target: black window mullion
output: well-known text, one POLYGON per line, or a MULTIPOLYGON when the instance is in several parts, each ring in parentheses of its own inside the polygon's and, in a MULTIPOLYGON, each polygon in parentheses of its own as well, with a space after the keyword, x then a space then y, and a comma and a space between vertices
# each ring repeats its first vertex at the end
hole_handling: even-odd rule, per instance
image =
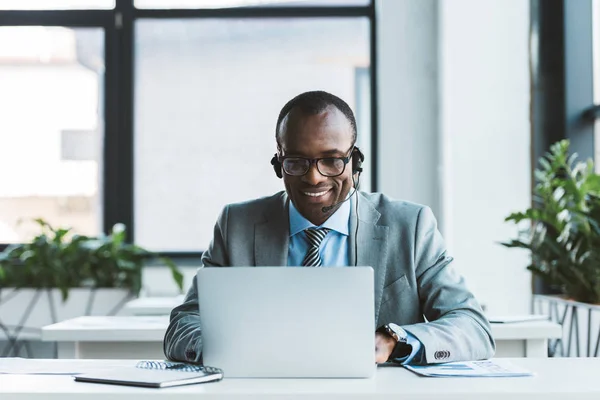
POLYGON ((23 10, 11 11, 0 11, 0 26, 53 26, 76 27, 108 27, 112 23, 114 11, 110 10, 42 10, 44 11, 35 10, 31 11, 27 10, 23 10))
POLYGON ((246 7, 214 9, 134 9, 134 18, 176 18, 180 19, 187 18, 287 18, 310 17, 360 17, 371 16, 373 13, 373 6, 361 6, 357 7, 246 7))
POLYGON ((371 93, 370 97, 371 103, 371 161, 370 165, 371 173, 371 186, 370 190, 373 192, 378 192, 378 163, 376 162, 378 155, 378 102, 377 98, 378 94, 378 75, 377 70, 378 66, 377 59, 377 24, 375 15, 374 5, 372 1, 371 7, 370 22, 370 85, 371 93))
POLYGON ((112 110, 106 114, 111 123, 110 129, 107 125, 105 137, 104 168, 104 231, 108 233, 115 223, 123 223, 127 228, 127 241, 134 242, 133 169, 134 162, 133 131, 133 6, 132 0, 119 0, 115 12, 114 21, 115 27, 112 39, 114 45, 107 57, 111 57, 111 67, 115 73, 114 78, 107 89, 111 91, 111 97, 107 96, 106 110, 112 110))

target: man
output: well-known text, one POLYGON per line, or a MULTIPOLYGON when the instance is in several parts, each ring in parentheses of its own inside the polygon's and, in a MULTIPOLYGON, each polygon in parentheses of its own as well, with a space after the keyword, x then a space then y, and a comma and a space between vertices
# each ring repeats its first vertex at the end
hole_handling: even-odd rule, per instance
MULTIPOLYGON (((452 268, 452 258, 447 254, 433 214, 428 207, 390 199, 384 195, 356 192, 363 156, 355 145, 357 133, 355 118, 350 108, 344 101, 329 93, 317 91, 300 94, 285 105, 281 111, 276 126, 277 153, 271 161, 278 177, 282 178, 286 190, 272 196, 225 207, 216 223, 213 240, 201 259, 204 266, 288 265, 293 266, 372 266, 375 274, 376 361, 419 364, 491 358, 495 349, 489 325, 473 295, 466 288, 463 280, 452 268)), ((196 280, 182 304, 173 310, 164 342, 165 355, 170 359, 192 362, 201 362, 202 342, 198 311, 196 280)))

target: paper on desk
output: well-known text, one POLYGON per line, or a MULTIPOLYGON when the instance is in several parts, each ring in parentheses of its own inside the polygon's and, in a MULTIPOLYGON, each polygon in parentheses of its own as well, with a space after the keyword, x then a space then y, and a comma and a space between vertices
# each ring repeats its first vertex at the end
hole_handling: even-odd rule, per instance
POLYGON ((531 376, 534 374, 529 371, 513 364, 508 361, 495 359, 493 360, 488 360, 464 362, 455 362, 440 364, 436 364, 421 366, 413 365, 405 365, 406 368, 422 376, 435 377, 516 377, 531 376))
POLYGON ((511 316, 489 316, 488 319, 490 323, 509 323, 522 322, 541 321, 545 321, 549 320, 549 317, 545 315, 513 315, 511 316))
POLYGON ((99 362, 95 360, 78 360, 56 359, 37 359, 15 358, 0 358, 0 374, 28 374, 43 375, 73 375, 108 370, 118 367, 123 367, 123 362, 109 363, 111 362, 99 362))

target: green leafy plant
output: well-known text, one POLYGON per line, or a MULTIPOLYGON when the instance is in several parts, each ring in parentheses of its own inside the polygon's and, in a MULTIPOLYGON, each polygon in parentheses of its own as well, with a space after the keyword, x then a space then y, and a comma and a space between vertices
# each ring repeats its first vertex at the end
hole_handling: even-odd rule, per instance
POLYGON ((65 301, 68 297, 69 289, 79 287, 102 288, 127 288, 137 295, 141 289, 142 279, 142 269, 145 262, 152 259, 158 259, 170 269, 172 277, 180 291, 183 289, 183 277, 173 261, 125 241, 125 225, 115 224, 110 234, 93 237, 74 234, 70 235, 70 229, 54 228, 42 219, 36 219, 42 232, 29 243, 8 246, 0 255, 0 287, 33 288, 59 288, 65 301))
POLYGON ((536 184, 533 197, 534 206, 525 211, 511 214, 504 220, 519 224, 524 221, 529 222, 528 226, 520 231, 517 238, 502 244, 507 247, 529 249, 532 253, 531 263, 527 268, 550 285, 558 288, 569 297, 575 300, 591 303, 600 303, 600 176, 594 172, 593 162, 575 162, 577 154, 569 155, 569 141, 563 140, 552 145, 549 153, 539 160, 540 168, 535 171, 536 184))

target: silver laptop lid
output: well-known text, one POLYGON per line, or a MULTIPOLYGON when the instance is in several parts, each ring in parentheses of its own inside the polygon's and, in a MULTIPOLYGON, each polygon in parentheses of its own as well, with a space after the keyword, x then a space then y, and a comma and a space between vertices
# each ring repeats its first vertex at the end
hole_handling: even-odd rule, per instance
POLYGON ((197 279, 203 342, 203 359, 205 364, 222 368, 226 377, 371 377, 375 370, 375 351, 374 290, 373 269, 369 267, 312 268, 308 267, 229 267, 225 268, 202 268, 198 270, 197 279))

